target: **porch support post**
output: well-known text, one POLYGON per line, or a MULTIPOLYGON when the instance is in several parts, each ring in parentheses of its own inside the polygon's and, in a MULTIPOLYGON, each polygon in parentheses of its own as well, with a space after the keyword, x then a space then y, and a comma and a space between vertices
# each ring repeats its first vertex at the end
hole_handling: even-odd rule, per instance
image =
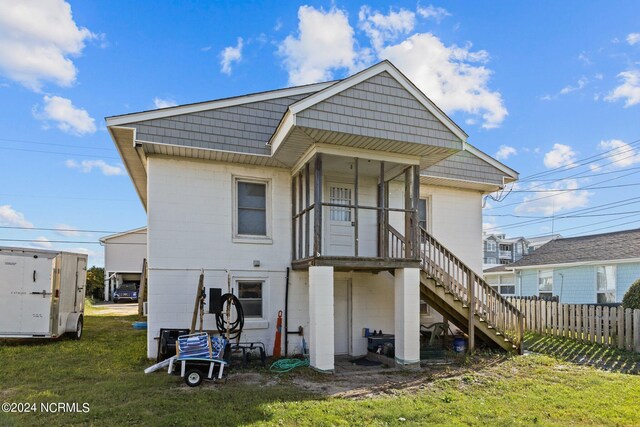
POLYGON ((296 195, 296 177, 294 174, 291 179, 291 187, 292 209, 292 220, 291 239, 291 243, 292 259, 294 260, 298 259, 301 254, 298 254, 296 250, 296 242, 297 238, 296 231, 296 219, 295 217, 299 211, 299 207, 296 195))
POLYGON ((354 210, 354 256, 357 257, 359 256, 359 250, 358 246, 359 238, 359 208, 358 210, 359 202, 359 159, 355 157, 354 162, 354 205, 356 206, 354 210))
POLYGON ((333 372, 334 368, 334 290, 333 267, 309 267, 309 274, 309 347, 310 363, 311 367, 319 371, 326 372, 333 372))
POLYGON ((309 257, 311 248, 310 241, 310 212, 308 209, 310 205, 310 164, 308 161, 305 166, 305 203, 304 208, 306 211, 304 215, 305 223, 305 257, 309 257))
POLYGON ((404 219, 405 231, 404 229, 405 245, 405 252, 403 255, 404 258, 413 258, 413 230, 414 226, 412 212, 409 212, 413 207, 412 203, 413 199, 411 194, 412 190, 412 181, 413 175, 411 172, 410 168, 406 168, 404 173, 405 177, 404 206, 405 212, 404 219))
POLYGON ((412 197, 412 207, 413 211, 412 216, 413 220, 412 221, 413 227, 412 231, 413 247, 413 258, 420 258, 420 236, 419 221, 420 219, 418 210, 420 194, 420 165, 413 165, 413 175, 412 182, 413 186, 412 197))
POLYGON ((315 158, 314 179, 314 251, 313 256, 320 256, 322 252, 322 213, 323 209, 322 204, 322 158, 320 153, 318 153, 315 158))
POLYGON ((394 280, 394 306, 395 334, 395 360, 397 364, 402 365, 418 364, 420 360, 420 278, 419 268, 403 268, 401 269, 395 269, 394 280))
POLYGON ((380 162, 380 167, 378 199, 378 236, 379 234, 378 243, 378 257, 387 257, 387 250, 386 239, 387 235, 386 226, 386 216, 385 203, 386 199, 385 182, 385 166, 384 162, 380 162))

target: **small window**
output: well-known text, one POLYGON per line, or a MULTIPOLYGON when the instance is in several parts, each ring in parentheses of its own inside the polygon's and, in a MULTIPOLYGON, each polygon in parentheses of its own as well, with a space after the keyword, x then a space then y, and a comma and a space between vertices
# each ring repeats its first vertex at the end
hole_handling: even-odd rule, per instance
POLYGON ((351 188, 333 187, 330 188, 330 203, 340 205, 345 205, 345 207, 335 206, 330 207, 330 221, 348 222, 352 221, 351 215, 352 213, 352 209, 346 206, 352 205, 352 192, 351 188))
POLYGON ((241 181, 237 181, 237 235, 254 236, 267 236, 267 214, 266 209, 267 183, 262 183, 241 181))
POLYGON ((496 264, 496 258, 494 257, 488 257, 490 258, 486 258, 486 264, 496 264))
POLYGON ((552 296, 553 288, 553 270, 539 270, 538 274, 538 278, 539 298, 549 298, 552 296))
POLYGON ((489 252, 495 252, 496 250, 496 242, 492 240, 487 240, 486 243, 486 250, 489 252))
POLYGON ((616 298, 615 294, 616 288, 616 271, 615 266, 598 266, 596 274, 597 274, 597 304, 611 303, 615 303, 616 298))
POLYGON ((245 317, 250 318, 263 318, 263 281, 237 281, 238 289, 238 297, 243 309, 245 317))
POLYGON ((500 294, 507 296, 510 296, 515 295, 515 286, 513 285, 504 285, 500 286, 500 294))
POLYGON ((428 230, 428 200, 426 199, 419 199, 418 201, 418 205, 419 225, 420 227, 426 230, 428 230))

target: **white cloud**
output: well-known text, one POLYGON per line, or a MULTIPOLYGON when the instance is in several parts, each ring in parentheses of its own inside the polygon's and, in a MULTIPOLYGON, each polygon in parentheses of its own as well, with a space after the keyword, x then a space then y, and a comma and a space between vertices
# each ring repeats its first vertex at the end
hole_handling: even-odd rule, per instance
POLYGON ((420 16, 426 19, 430 19, 431 18, 439 22, 444 18, 451 15, 447 10, 441 7, 436 7, 431 5, 424 7, 418 5, 417 12, 420 16))
POLYGON ((613 168, 624 168, 635 164, 640 163, 640 155, 635 148, 621 140, 614 139, 610 140, 602 140, 597 147, 606 152, 607 157, 604 161, 604 164, 594 164, 590 165, 591 171, 597 171, 606 166, 613 168))
POLYGON ((97 36, 85 28, 79 28, 73 19, 70 5, 62 0, 0 0, 0 72, 9 78, 33 90, 39 91, 44 81, 49 81, 62 86, 69 86, 75 82, 77 71, 70 57, 79 56, 85 45, 85 41, 104 36, 97 36))
POLYGON ((20 227, 33 228, 33 224, 26 219, 23 213, 17 211, 13 209, 11 205, 0 205, 0 224, 6 226, 15 226, 20 227))
POLYGON ((564 166, 570 166, 575 163, 575 158, 576 154, 570 146, 562 144, 556 143, 550 151, 545 154, 544 159, 544 165, 548 168, 556 168, 564 166))
POLYGON ((500 93, 489 89, 488 84, 492 72, 483 65, 490 58, 486 50, 471 51, 471 44, 461 47, 455 45, 445 46, 439 38, 429 33, 415 34, 398 44, 385 47, 379 54, 380 58, 390 60, 432 100, 441 108, 447 112, 461 111, 483 117, 483 128, 494 128, 499 126, 508 114, 500 93))
POLYGON ((585 77, 581 77, 577 82, 575 86, 568 85, 561 89, 559 93, 561 95, 565 95, 575 91, 578 91, 582 89, 587 85, 588 81, 589 80, 585 77))
POLYGON ((578 56, 578 59, 586 65, 590 65, 593 63, 585 52, 581 52, 578 56))
POLYGON ((607 95, 604 99, 608 101, 613 102, 623 99, 625 100, 625 107, 629 107, 640 103, 640 70, 628 70, 618 74, 618 77, 622 79, 623 83, 615 88, 612 92, 607 95))
POLYGON ((172 107, 177 105, 176 101, 175 101, 171 99, 164 99, 156 97, 155 97, 153 101, 156 108, 165 108, 172 107))
POLYGON ((298 12, 299 22, 297 35, 290 35, 279 45, 279 53, 283 57, 284 67, 289 72, 289 84, 304 84, 333 79, 337 71, 355 72, 377 60, 389 59, 431 99, 441 108, 449 113, 460 111, 483 118, 483 128, 494 128, 500 125, 508 113, 500 93, 489 89, 488 85, 492 71, 485 66, 489 59, 489 54, 485 50, 472 51, 470 42, 461 47, 454 45, 447 46, 437 37, 429 33, 409 34, 413 31, 415 14, 407 10, 391 11, 385 15, 364 6, 360 11, 359 27, 367 34, 373 49, 359 47, 355 40, 353 27, 349 23, 347 13, 335 7, 328 11, 303 5, 298 12))
POLYGON ((501 160, 505 160, 509 158, 510 156, 515 155, 517 154, 517 150, 513 147, 505 145, 501 145, 498 151, 495 155, 496 159, 501 160))
POLYGON ((586 190, 570 191, 579 188, 579 184, 577 180, 564 180, 545 187, 539 186, 539 183, 532 183, 532 187, 536 187, 540 191, 524 198, 522 203, 516 207, 514 211, 519 214, 528 213, 540 213, 544 215, 552 215, 563 211, 587 206, 590 198, 593 194, 586 190))
POLYGON ((232 67, 233 63, 238 63, 242 58, 243 40, 240 36, 237 40, 237 46, 229 46, 223 49, 224 50, 220 53, 221 59, 220 63, 221 67, 221 72, 225 74, 230 75, 232 71, 232 67))
POLYGON ((96 132, 95 120, 90 116, 86 110, 76 107, 72 104, 71 100, 57 96, 44 96, 44 107, 41 111, 34 107, 33 113, 36 118, 43 121, 54 121, 59 129, 67 133, 73 134, 78 136, 96 132))
POLYGON ((283 27, 283 23, 281 19, 279 18, 278 18, 275 23, 273 29, 276 33, 277 32, 283 27))
POLYGON ((53 246, 51 242, 46 237, 42 236, 41 236, 37 238, 31 243, 32 248, 33 247, 41 248, 45 249, 49 249, 53 246))
POLYGON ((365 32, 369 38, 373 46, 376 51, 380 50, 384 44, 390 41, 395 41, 399 36, 407 34, 413 30, 415 26, 415 13, 402 8, 396 12, 390 10, 389 14, 385 15, 377 11, 372 11, 370 7, 366 6, 362 6, 359 12, 359 28, 365 32))
POLYGON ((73 227, 69 225, 63 224, 57 224, 54 228, 56 229, 55 233, 62 236, 69 237, 78 236, 82 234, 73 227))
POLYGON ((101 160, 84 160, 79 163, 77 161, 69 159, 65 163, 66 166, 71 169, 79 169, 83 173, 89 173, 95 168, 101 171, 104 175, 109 176, 125 175, 125 172, 122 166, 108 165, 105 161, 101 160))
POLYGON ((296 36, 288 35, 279 46, 278 52, 284 58, 284 66, 289 75, 289 83, 293 85, 300 85, 333 79, 333 71, 344 69, 353 72, 357 71, 359 62, 367 62, 367 53, 359 53, 365 57, 359 61, 356 51, 356 43, 353 29, 349 23, 347 13, 335 7, 326 12, 322 9, 316 9, 310 6, 301 6, 298 11, 298 32, 296 36))
POLYGON ((638 43, 640 43, 640 33, 631 33, 627 35, 626 40, 629 45, 634 45, 638 43))

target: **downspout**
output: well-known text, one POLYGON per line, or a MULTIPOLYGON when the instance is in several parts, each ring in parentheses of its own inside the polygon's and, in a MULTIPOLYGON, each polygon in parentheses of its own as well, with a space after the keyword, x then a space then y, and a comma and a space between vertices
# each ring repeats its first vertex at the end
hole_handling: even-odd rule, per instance
POLYGON ((287 266, 286 272, 285 295, 284 326, 284 332, 285 337, 284 348, 284 357, 288 357, 288 304, 289 282, 289 272, 290 270, 287 266))

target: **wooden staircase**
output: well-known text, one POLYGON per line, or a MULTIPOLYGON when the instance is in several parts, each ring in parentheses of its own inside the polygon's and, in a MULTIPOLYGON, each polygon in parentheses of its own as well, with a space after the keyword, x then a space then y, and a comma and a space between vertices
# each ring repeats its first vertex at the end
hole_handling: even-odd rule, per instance
POLYGON ((494 344, 506 350, 521 353, 524 327, 524 316, 508 301, 424 229, 420 228, 420 254, 422 270, 421 275, 421 293, 426 302, 469 335, 469 348, 474 349, 476 337, 488 344, 494 344))

